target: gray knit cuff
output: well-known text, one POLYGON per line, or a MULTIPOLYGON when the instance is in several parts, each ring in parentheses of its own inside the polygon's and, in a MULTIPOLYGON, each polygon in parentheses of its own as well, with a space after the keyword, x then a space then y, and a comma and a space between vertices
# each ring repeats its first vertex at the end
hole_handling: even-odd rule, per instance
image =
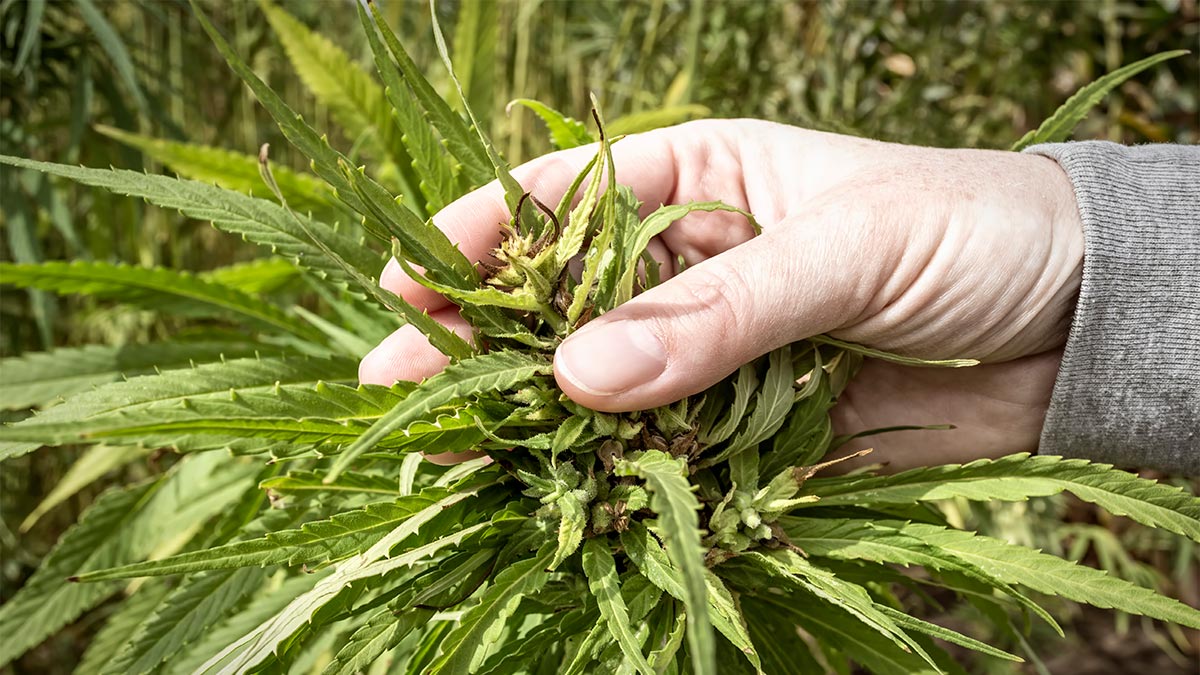
POLYGON ((1126 146, 1096 141, 1038 145, 1025 150, 1055 159, 1072 181, 1082 218, 1085 242, 1083 273, 1078 304, 1042 434, 1039 452, 1200 475, 1200 146, 1164 145, 1126 146))

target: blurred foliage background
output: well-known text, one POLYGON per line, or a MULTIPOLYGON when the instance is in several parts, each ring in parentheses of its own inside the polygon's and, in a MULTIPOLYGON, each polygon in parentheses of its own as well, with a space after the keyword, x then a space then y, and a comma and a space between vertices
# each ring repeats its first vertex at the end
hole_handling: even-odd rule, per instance
MULTIPOLYGON (((585 120, 593 93, 610 119, 625 115, 633 127, 650 128, 698 117, 755 117, 856 135, 924 145, 1005 148, 1048 115, 1079 87, 1116 67, 1165 50, 1200 46, 1198 0, 973 2, 956 0, 824 1, 585 0, 443 0, 437 5, 475 110, 514 164, 550 149, 544 127, 527 109, 504 110, 514 97, 533 98, 585 120)), ((0 0, 0 152, 45 160, 162 171, 161 166, 112 138, 114 129, 252 153, 269 141, 276 161, 305 168, 200 30, 185 0, 0 0)), ((204 270, 254 258, 251 247, 171 212, 26 172, 0 171, 0 258, 5 260, 96 259, 204 270)), ((987 532, 1071 554, 1199 605, 1198 552, 1180 537, 1153 537, 1125 522, 1097 521, 1095 513, 1061 498, 999 508, 963 507, 962 518, 987 532)), ((178 318, 79 299, 10 291, 0 295, 0 357, 65 345, 138 341, 179 330, 178 318)), ((1124 142, 1200 142, 1200 60, 1195 53, 1157 66, 1121 86, 1075 135, 1124 142)), ((74 454, 61 450, 36 453, 5 464, 0 476, 0 601, 17 586, 103 483, 77 494, 23 535, 18 525, 62 477, 74 454)), ((1086 648, 1045 666, 1055 672, 1193 672, 1198 638, 1181 632, 1079 615, 1073 638, 1086 648), (1113 668, 1088 670, 1087 653, 1113 668)), ((254 1, 205 0, 203 4, 239 52, 317 128, 336 128, 345 111, 312 98, 254 1)), ((278 4, 366 64, 367 49, 350 0, 289 0, 278 4)), ((448 91, 430 33, 429 6, 422 0, 377 0, 422 67, 448 91)), ((17 664, 18 673, 68 669, 88 628, 86 621, 17 664)), ((370 163, 372 138, 332 138, 352 156, 370 163)), ((125 471, 154 472, 153 455, 125 471)), ((27 412, 0 410, 0 419, 15 419, 27 412)))

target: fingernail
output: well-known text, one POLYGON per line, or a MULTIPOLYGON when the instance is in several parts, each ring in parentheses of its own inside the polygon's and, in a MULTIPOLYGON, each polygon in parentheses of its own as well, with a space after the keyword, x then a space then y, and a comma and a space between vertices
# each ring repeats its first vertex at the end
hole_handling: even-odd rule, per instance
POLYGON ((583 330, 564 342, 556 352, 555 363, 560 374, 580 389, 594 395, 610 395, 620 393, 648 382, 662 374, 666 367, 667 353, 661 342, 645 325, 635 321, 619 321, 610 325, 583 330))

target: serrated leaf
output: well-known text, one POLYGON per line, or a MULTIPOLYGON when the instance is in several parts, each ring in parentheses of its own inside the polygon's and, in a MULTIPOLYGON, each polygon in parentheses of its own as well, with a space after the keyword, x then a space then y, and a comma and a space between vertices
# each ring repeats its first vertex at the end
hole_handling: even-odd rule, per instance
POLYGON ((1024 662, 1023 658, 991 646, 950 629, 918 618, 884 605, 879 605, 878 609, 904 629, 919 632, 994 657, 1009 661, 1024 662))
MULTIPOLYGON (((271 419, 260 420, 266 432, 258 439, 227 429, 209 428, 207 433, 193 433, 200 425, 153 428, 170 414, 181 420, 201 420, 210 407, 241 406, 239 401, 258 400, 277 407, 301 402, 329 406, 340 413, 346 412, 336 398, 319 396, 319 387, 312 381, 322 376, 353 377, 353 361, 336 359, 324 360, 296 357, 284 359, 241 359, 132 378, 127 381, 111 383, 80 394, 35 416, 0 429, 0 460, 19 455, 42 444, 58 444, 100 438, 105 431, 111 436, 141 437, 169 442, 179 449, 192 451, 227 447, 243 452, 263 452, 278 446, 279 429, 270 429, 271 419), (292 396, 277 396, 288 384, 305 382, 297 391, 308 392, 308 402, 292 396), (36 442, 31 449, 19 440, 36 442), (239 391, 242 399, 230 395, 231 390, 239 391)), ((304 423, 295 417, 284 437, 294 437, 295 431, 304 431, 304 423)), ((256 417, 251 413, 243 427, 249 427, 256 417)), ((301 407, 298 417, 306 414, 301 407)), ((357 391, 344 386, 342 390, 357 391)))
POLYGON ((1054 619, 1041 607, 1017 591, 1005 580, 994 576, 955 555, 931 546, 892 527, 879 527, 874 521, 834 518, 805 518, 783 517, 779 521, 790 542, 810 555, 853 561, 871 561, 903 566, 920 565, 931 571, 948 572, 959 574, 988 588, 998 590, 1014 598, 1021 606, 1037 615, 1062 636, 1062 630, 1054 619))
POLYGON ((193 363, 251 356, 258 352, 267 353, 278 350, 269 346, 243 340, 239 341, 178 341, 114 346, 98 345, 56 349, 48 352, 35 352, 0 360, 0 377, 4 385, 0 390, 0 407, 11 409, 25 408, 53 402, 60 398, 118 379, 123 375, 132 376, 189 366, 193 363))
POLYGON ((512 563, 496 576, 477 604, 464 614, 457 627, 442 640, 442 655, 430 670, 431 675, 439 675, 443 673, 468 673, 476 653, 485 643, 485 635, 493 625, 504 620, 514 611, 523 598, 538 591, 549 579, 550 575, 545 569, 555 553, 553 545, 544 545, 534 557, 512 563))
POLYGON ((595 598, 605 625, 625 656, 636 670, 644 675, 653 675, 653 670, 643 654, 639 642, 630 628, 630 619, 629 612, 621 595, 615 561, 609 548, 609 543, 602 538, 591 538, 584 544, 582 562, 585 575, 592 594, 595 598))
POLYGON ((966 464, 914 469, 889 476, 858 478, 814 479, 808 483, 808 492, 821 498, 821 506, 846 505, 905 504, 959 497, 968 499, 1014 501, 1036 496, 1048 496, 1067 491, 1116 515, 1126 516, 1147 526, 1160 528, 1200 541, 1200 500, 1176 487, 1141 478, 1107 464, 1091 463, 1085 460, 1018 454, 995 460, 979 460, 966 464))
POLYGON ((89 642, 78 664, 73 671, 73 675, 99 675, 118 653, 127 646, 129 641, 145 620, 159 607, 161 602, 171 589, 166 583, 152 583, 139 588, 130 596, 124 599, 117 610, 105 620, 104 624, 89 642))
POLYGON ((32 169, 119 194, 137 197, 159 206, 176 210, 190 217, 210 222, 217 228, 243 237, 248 241, 264 246, 304 268, 342 284, 351 285, 343 270, 311 243, 304 227, 317 234, 323 242, 354 267, 374 274, 380 265, 380 256, 374 254, 357 239, 306 216, 302 225, 295 223, 283 207, 270 201, 228 191, 206 183, 116 169, 92 169, 0 156, 0 163, 32 169))
POLYGON ((671 224, 691 213, 720 211, 737 213, 746 216, 758 231, 757 224, 749 213, 718 201, 682 203, 681 204, 663 205, 633 227, 621 234, 623 240, 619 252, 621 258, 614 304, 622 304, 632 298, 635 279, 641 257, 652 238, 664 232, 671 224))
POLYGON ((848 656, 878 675, 940 675, 940 670, 931 666, 918 656, 901 648, 845 611, 821 602, 815 596, 806 593, 788 597, 765 593, 743 601, 752 607, 766 603, 784 612, 817 638, 820 643, 832 645, 852 645, 848 656))
POLYGON ((436 408, 486 392, 504 391, 539 375, 551 373, 552 365, 539 356, 515 352, 493 352, 455 363, 423 382, 399 404, 383 416, 339 456, 330 470, 328 480, 333 480, 359 456, 390 434, 425 418, 436 408))
POLYGON ((516 98, 507 105, 510 112, 514 105, 521 105, 534 112, 545 124, 550 135, 550 140, 556 149, 561 150, 587 145, 595 141, 582 122, 569 117, 539 101, 526 98, 516 98))
POLYGON ((412 167, 412 159, 400 139, 400 132, 392 121, 390 109, 382 88, 339 47, 323 36, 310 30, 288 12, 266 0, 260 0, 259 4, 280 41, 296 74, 320 104, 326 107, 351 140, 365 148, 370 155, 388 164, 381 173, 396 172, 404 193, 411 198, 410 203, 422 218, 432 214, 417 200, 419 179, 412 167))
POLYGON ((266 569, 242 568, 203 573, 187 579, 167 596, 159 608, 130 639, 128 645, 107 664, 103 672, 115 675, 139 675, 150 672, 179 651, 184 645, 198 638, 244 599, 260 588, 269 575, 266 569))
POLYGON ((757 445, 771 437, 784 425, 794 400, 793 384, 795 379, 791 362, 791 351, 788 345, 771 352, 768 358, 768 368, 762 384, 755 397, 755 407, 746 420, 745 425, 720 452, 702 462, 700 466, 711 466, 757 445))
POLYGON ((222 285, 202 280, 190 273, 162 268, 147 268, 96 262, 75 261, 71 263, 49 262, 28 265, 0 263, 0 284, 42 289, 61 294, 77 293, 120 302, 150 309, 165 310, 187 316, 210 316, 234 318, 265 329, 287 333, 319 344, 324 338, 309 325, 272 304, 250 295, 222 285))
POLYGON ((370 8, 377 27, 411 91, 424 110, 426 117, 442 137, 448 149, 462 165, 462 171, 470 187, 477 187, 491 181, 495 176, 489 164, 487 153, 478 137, 471 131, 461 117, 451 109, 428 82, 385 21, 377 6, 372 4, 370 8))
POLYGON ((548 570, 555 570, 568 557, 578 549, 583 538, 587 523, 587 515, 586 506, 572 494, 568 492, 555 501, 561 513, 557 537, 557 546, 554 557, 548 566, 548 570))
POLYGON ((1038 128, 1027 133, 1010 148, 1014 151, 1019 151, 1031 145, 1065 140, 1076 126, 1110 92, 1128 79, 1145 70, 1167 60, 1191 53, 1187 50, 1175 50, 1157 54, 1119 68, 1086 85, 1069 98, 1051 117, 1043 121, 1038 128))
POLYGON ((27 533, 43 515, 76 494, 81 490, 108 472, 150 454, 150 449, 133 447, 117 447, 100 445, 89 448, 73 462, 67 472, 21 523, 19 530, 27 533))
POLYGON ((367 671, 373 663, 412 632, 426 624, 436 612, 418 607, 398 614, 389 608, 384 608, 369 617, 365 624, 356 630, 341 647, 323 671, 323 675, 356 675, 367 671))
MULTIPOLYGON (((318 581, 313 589, 291 601, 286 607, 214 656, 198 669, 196 673, 243 672, 263 662, 299 630, 306 626, 323 607, 356 581, 379 577, 393 571, 425 561, 445 548, 461 545, 463 541, 487 527, 486 522, 469 526, 449 535, 430 540, 416 534, 417 528, 406 522, 362 553, 338 564, 332 573, 318 581), (404 545, 411 534, 416 546, 404 545), (400 544, 402 551, 392 550, 400 544)), ((441 512, 441 504, 433 504, 427 510, 441 512)), ((422 523, 437 514, 431 513, 422 523)))
POLYGON ((845 611, 904 650, 913 652, 936 670, 937 666, 930 655, 917 642, 886 615, 879 610, 878 605, 863 587, 838 577, 831 572, 811 563, 792 550, 782 549, 764 553, 746 552, 737 559, 748 562, 778 581, 810 594, 833 606, 845 611))
POLYGON ((475 495, 495 479, 486 479, 463 487, 458 491, 435 487, 427 488, 419 493, 390 502, 373 503, 362 508, 338 513, 328 519, 307 523, 298 528, 267 533, 261 537, 155 560, 102 570, 81 575, 79 580, 87 582, 161 575, 186 574, 214 570, 273 565, 314 565, 342 559, 370 548, 385 538, 406 532, 414 532, 447 509, 475 495))
POLYGON ((634 475, 644 479, 651 495, 651 507, 659 516, 660 536, 664 537, 668 555, 683 574, 683 596, 688 618, 688 640, 694 671, 699 675, 714 672, 715 649, 708 609, 704 559, 704 550, 701 546, 697 511, 700 505, 686 477, 688 468, 684 462, 659 451, 646 451, 633 459, 621 460, 615 467, 615 474, 625 476, 634 475))
POLYGON ((801 638, 797 629, 793 627, 796 623, 794 619, 774 606, 759 602, 752 597, 747 597, 743 602, 755 618, 747 627, 761 656, 766 673, 788 672, 798 675, 827 675, 828 670, 816 660, 809 645, 801 638), (791 629, 780 630, 783 626, 791 629))
MULTIPOLYGON (((188 644, 160 667, 160 672, 171 675, 195 675, 203 665, 263 622, 282 610, 297 597, 311 590, 316 583, 326 577, 333 570, 327 569, 308 574, 302 574, 284 579, 273 579, 263 590, 192 642, 188 644)), ((222 657, 226 661, 232 661, 234 655, 230 653, 222 657)))
POLYGON ((705 570, 708 604, 713 615, 719 619, 714 618, 714 624, 724 626, 722 633, 747 659, 759 675, 763 673, 761 659, 748 633, 746 621, 741 610, 733 596, 719 577, 710 570, 705 570))
MULTIPOLYGON (((265 194, 267 189, 258 172, 258 157, 221 148, 154 138, 103 125, 94 125, 96 131, 135 149, 168 167, 181 177, 209 185, 214 185, 246 195, 265 194)), ((308 174, 299 173, 285 167, 275 167, 274 172, 280 187, 290 204, 301 212, 329 216, 341 213, 341 208, 327 184, 308 174)))
POLYGON ((377 69, 386 87, 385 94, 391 105, 394 121, 401 133, 401 139, 411 159, 412 164, 420 178, 418 185, 425 197, 428 213, 437 213, 459 193, 458 185, 443 147, 435 136, 410 92, 394 62, 390 58, 365 7, 360 3, 356 8, 377 69))
POLYGON ((0 665, 6 664, 118 590, 113 584, 90 585, 66 583, 65 578, 140 558, 178 538, 178 533, 205 521, 217 513, 245 490, 246 464, 224 462, 214 456, 190 458, 164 479, 105 493, 61 539, 27 583, 0 608, 0 628, 7 637, 0 645, 0 665))
POLYGON ((399 205, 387 190, 360 170, 355 170, 349 159, 334 149, 253 72, 228 44, 193 0, 192 6, 197 18, 229 65, 252 90, 277 123, 284 134, 295 147, 312 160, 314 171, 333 187, 339 199, 364 216, 377 235, 397 237, 416 263, 424 267, 431 278, 461 288, 472 288, 478 285, 478 278, 473 266, 431 221, 424 221, 408 209, 399 205))
POLYGON ((310 493, 319 494, 343 492, 395 496, 402 496, 400 484, 396 478, 381 475, 350 472, 344 472, 334 483, 323 483, 324 476, 322 472, 306 470, 294 470, 283 476, 279 476, 263 481, 259 487, 280 494, 305 494, 310 493))
POLYGON ((1079 602, 1159 619, 1194 628, 1200 628, 1200 611, 1175 600, 1106 573, 1047 554, 980 535, 926 524, 880 521, 880 526, 896 528, 900 533, 910 536, 951 554, 1008 583, 1018 584, 1048 595, 1057 595, 1079 602))
POLYGON ((596 625, 598 617, 595 610, 588 611, 578 609, 572 611, 551 615, 540 625, 518 641, 506 643, 505 650, 490 657, 480 668, 477 675, 506 675, 517 671, 529 664, 546 657, 556 645, 560 644, 564 635, 575 635, 583 632, 596 625))
POLYGON ((733 380, 734 396, 733 400, 729 406, 729 411, 721 420, 710 429, 701 429, 698 437, 701 442, 707 445, 713 445, 723 442, 733 434, 741 423, 754 393, 760 385, 756 369, 753 364, 744 364, 739 369, 733 380))
MULTIPOLYGON (((301 278, 302 271, 288 260, 281 258, 266 258, 244 262, 240 262, 200 273, 199 278, 254 295, 275 293, 287 287, 294 287, 301 278)), ((313 323, 310 313, 306 316, 302 307, 296 309, 308 323, 313 323)))

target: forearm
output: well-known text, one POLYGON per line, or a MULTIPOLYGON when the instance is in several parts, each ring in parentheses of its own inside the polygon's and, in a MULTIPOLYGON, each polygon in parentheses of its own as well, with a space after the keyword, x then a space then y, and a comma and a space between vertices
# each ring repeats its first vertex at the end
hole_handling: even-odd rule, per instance
POLYGON ((1069 175, 1078 200, 1085 238, 1084 268, 1077 309, 1041 437, 1040 452, 1085 458, 1122 465, 1150 466, 1190 474, 1200 473, 1200 146, 1149 145, 1130 148, 1102 141, 1040 145, 1026 150, 1054 158, 1069 175))

